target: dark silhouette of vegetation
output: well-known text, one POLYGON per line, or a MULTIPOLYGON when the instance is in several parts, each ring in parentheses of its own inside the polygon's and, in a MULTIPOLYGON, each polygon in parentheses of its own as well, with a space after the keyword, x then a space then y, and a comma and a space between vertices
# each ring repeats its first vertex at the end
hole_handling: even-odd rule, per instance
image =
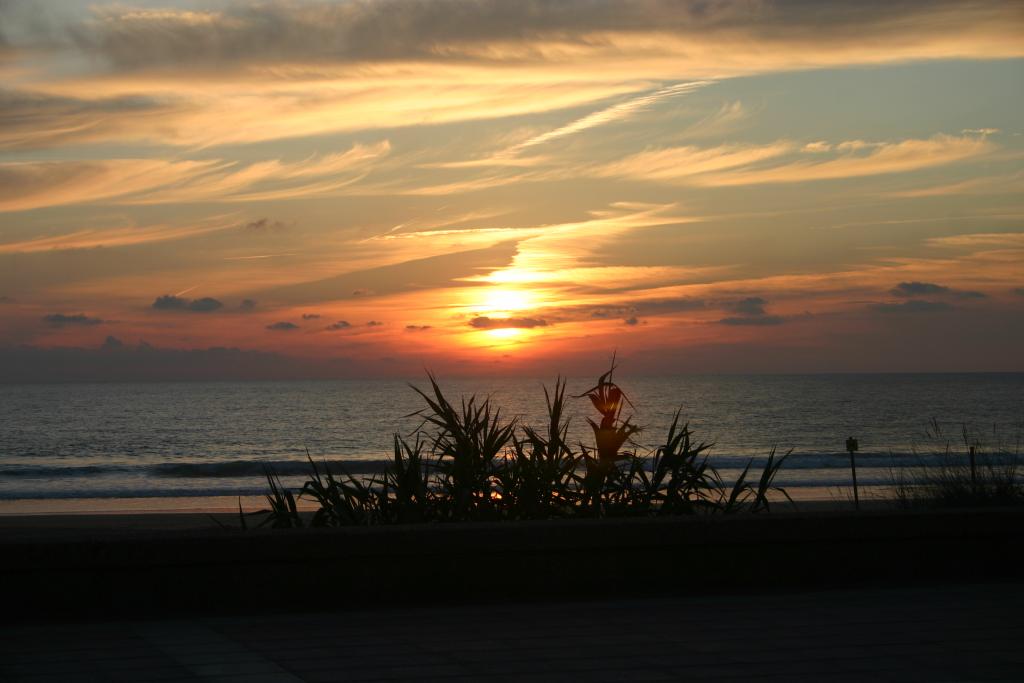
MULTIPOLYGON (((712 444, 697 441, 677 410, 664 445, 642 454, 630 438, 641 430, 623 412, 630 400, 613 381, 614 359, 611 369, 599 378, 595 386, 575 398, 589 398, 601 420, 588 420, 594 433, 594 446, 567 443, 566 382, 557 378, 553 389, 544 388, 548 422, 538 427, 503 418, 500 409, 487 400, 471 396, 453 404, 444 394, 434 375, 429 375, 429 391, 413 387, 427 405, 415 414, 423 420, 408 441, 397 433, 394 438, 394 459, 383 474, 358 478, 343 472, 336 476, 325 462, 319 466, 308 456, 312 473, 297 495, 317 506, 306 521, 311 527, 431 522, 483 521, 585 517, 758 513, 769 510, 769 496, 774 490, 789 500, 788 494, 773 482, 788 454, 777 457, 773 449, 756 483, 749 479, 753 458, 734 485, 726 486, 706 455, 712 444)), ((300 527, 305 523, 292 493, 286 490, 272 470, 267 472, 269 506, 261 524, 277 528, 300 527)))
POLYGON ((962 424, 960 436, 963 451, 959 452, 954 448, 954 440, 945 434, 939 422, 933 419, 925 431, 925 438, 928 454, 935 463, 896 470, 891 473, 893 494, 897 505, 904 508, 922 507, 941 508, 996 507, 1024 504, 1024 484, 1017 475, 1017 465, 1020 453, 1021 437, 1019 431, 1013 446, 1002 444, 989 449, 962 424))

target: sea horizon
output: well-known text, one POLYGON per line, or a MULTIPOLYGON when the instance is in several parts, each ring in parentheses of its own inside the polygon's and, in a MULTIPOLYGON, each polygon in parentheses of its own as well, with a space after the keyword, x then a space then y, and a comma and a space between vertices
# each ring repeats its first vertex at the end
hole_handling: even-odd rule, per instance
MULTIPOLYGON (((311 383, 356 381, 365 382, 429 382, 430 374, 441 380, 447 379, 459 381, 488 381, 514 378, 518 379, 552 383, 557 379, 586 379, 594 374, 586 372, 545 374, 537 373, 522 374, 516 373, 435 373, 426 368, 421 374, 351 376, 239 378, 225 377, 194 378, 114 379, 80 379, 70 378, 50 380, 44 379, 32 381, 6 381, 0 378, 0 388, 5 387, 44 385, 71 385, 94 384, 101 385, 239 383, 280 383, 307 382, 311 383)), ((1024 375, 1024 370, 996 370, 902 371, 882 370, 878 371, 838 370, 834 371, 752 372, 743 371, 731 372, 726 371, 696 372, 683 371, 673 372, 646 372, 629 375, 635 379, 662 378, 769 377, 895 376, 973 376, 1024 375)), ((620 369, 616 374, 625 375, 624 371, 620 369)))
MULTIPOLYGON (((430 390, 426 374, 421 379, 131 382, 0 385, 0 501, 23 500, 252 497, 266 492, 266 467, 279 474, 286 485, 297 491, 311 471, 306 454, 335 469, 368 476, 383 471, 392 457, 394 434, 414 441, 423 402, 412 387, 430 390)), ((779 475, 779 483, 792 489, 822 491, 850 484, 844 442, 850 435, 860 439, 860 484, 871 487, 891 486, 898 470, 942 463, 938 452, 947 441, 955 453, 965 450, 961 428, 966 424, 970 439, 1003 464, 1017 457, 1024 428, 1024 373, 855 373, 634 376, 620 369, 615 378, 633 404, 627 412, 641 429, 628 446, 640 453, 652 452, 663 438, 678 408, 694 432, 694 440, 715 444, 708 453, 725 480, 734 479, 751 458, 759 463, 774 449, 780 454, 792 451, 779 475), (947 436, 928 436, 934 419, 947 436)), ((490 397, 505 419, 538 426, 546 420, 543 386, 553 387, 554 378, 441 377, 437 381, 450 399, 490 397)), ((570 441, 590 443, 586 399, 569 398, 570 441)), ((568 395, 579 395, 591 387, 594 377, 568 377, 568 395)))

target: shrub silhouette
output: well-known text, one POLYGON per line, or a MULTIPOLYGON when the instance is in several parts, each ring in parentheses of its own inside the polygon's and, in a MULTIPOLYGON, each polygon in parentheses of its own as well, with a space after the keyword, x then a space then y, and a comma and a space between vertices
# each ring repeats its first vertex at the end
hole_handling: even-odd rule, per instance
MULTIPOLYGON (((429 390, 412 387, 427 404, 414 415, 422 418, 411 443, 395 433, 393 461, 382 474, 358 478, 343 472, 336 476, 325 462, 320 467, 309 457, 312 475, 301 488, 298 497, 315 504, 309 526, 329 526, 582 517, 756 513, 768 510, 772 490, 793 501, 774 481, 789 452, 777 458, 773 448, 756 483, 748 481, 753 458, 733 485, 727 488, 707 455, 713 444, 697 441, 677 410, 663 446, 640 454, 630 438, 641 430, 622 411, 632 403, 613 379, 615 361, 592 388, 574 398, 589 398, 600 420, 587 418, 593 432, 593 445, 569 445, 565 379, 557 378, 553 390, 544 387, 547 421, 541 428, 519 423, 517 419, 504 420, 500 409, 488 398, 480 400, 474 395, 454 403, 445 396, 435 376, 428 374, 429 390)), ((263 524, 275 527, 295 527, 304 524, 293 497, 271 470, 267 472, 270 491, 263 524)))

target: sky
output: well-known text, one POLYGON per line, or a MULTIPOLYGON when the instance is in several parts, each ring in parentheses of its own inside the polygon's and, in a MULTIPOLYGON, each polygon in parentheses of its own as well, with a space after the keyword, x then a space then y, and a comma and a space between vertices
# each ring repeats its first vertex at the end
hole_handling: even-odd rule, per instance
POLYGON ((625 371, 640 374, 687 373, 1024 371, 1024 2, 549 0, 174 1, 140 2, 0 0, 0 380, 414 376, 427 369, 447 375, 594 374, 615 351, 625 371))

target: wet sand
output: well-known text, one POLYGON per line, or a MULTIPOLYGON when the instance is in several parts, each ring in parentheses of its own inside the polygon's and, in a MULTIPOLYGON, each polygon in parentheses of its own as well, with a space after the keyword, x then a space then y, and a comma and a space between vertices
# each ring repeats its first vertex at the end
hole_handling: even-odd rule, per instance
MULTIPOLYGON (((118 500, 116 505, 102 501, 59 501, 63 504, 55 511, 51 501, 38 501, 47 504, 36 506, 44 512, 33 512, 33 506, 20 506, 16 512, 0 506, 0 540, 15 538, 22 539, 73 538, 79 535, 86 537, 97 534, 136 534, 150 532, 213 532, 241 528, 236 499, 234 507, 211 503, 210 499, 161 499, 167 507, 151 509, 151 499, 118 500), (123 507, 124 501, 137 506, 123 507)), ((779 500, 768 515, 773 516, 853 512, 853 503, 848 499, 797 499, 795 507, 779 500)), ((248 528, 255 528, 263 518, 257 512, 265 508, 265 501, 255 498, 243 502, 248 528)), ((883 511, 893 509, 892 500, 866 496, 861 502, 862 511, 883 511)), ((304 511, 311 514, 313 507, 307 504, 304 511)))
MULTIPOLYGON (((31 529, 74 528, 185 529, 219 526, 210 517, 230 526, 238 526, 239 503, 246 514, 267 508, 266 499, 262 496, 238 497, 176 497, 9 500, 0 501, 0 534, 17 529, 31 529)), ((772 514, 853 510, 852 489, 837 487, 799 487, 788 490, 795 503, 795 507, 778 494, 773 495, 772 514)), ((888 510, 894 505, 886 487, 865 487, 860 488, 862 510, 888 510)), ((313 511, 316 505, 300 497, 298 501, 300 510, 313 511)))

